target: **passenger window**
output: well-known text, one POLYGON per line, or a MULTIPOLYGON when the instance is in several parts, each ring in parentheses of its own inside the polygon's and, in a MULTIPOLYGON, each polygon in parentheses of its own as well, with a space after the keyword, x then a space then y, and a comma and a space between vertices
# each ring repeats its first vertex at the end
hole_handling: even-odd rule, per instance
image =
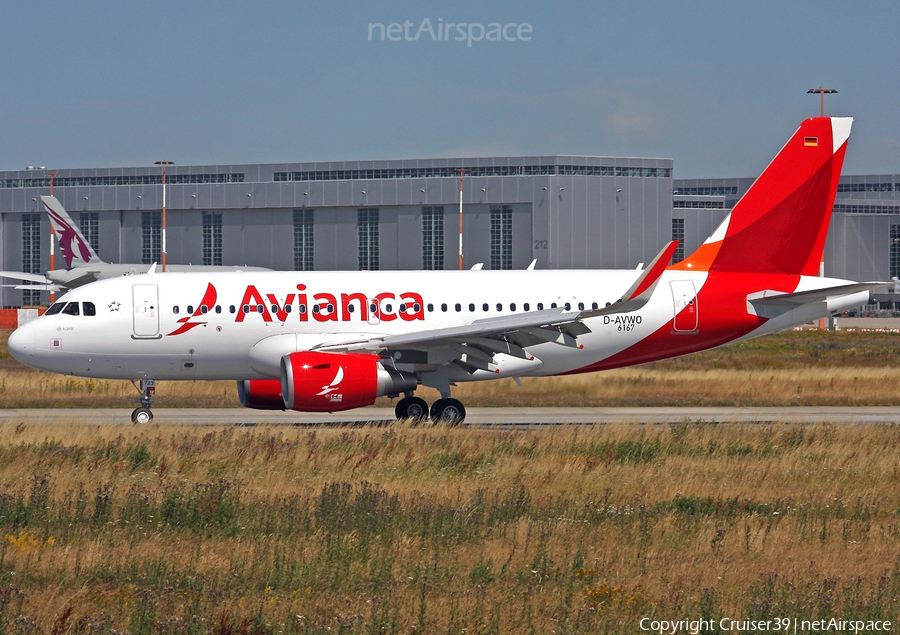
POLYGON ((460 312, 461 310, 461 304, 457 303, 456 302, 455 307, 456 312, 460 312))
POLYGON ((277 305, 273 304, 271 307, 271 309, 272 313, 276 313, 278 312, 278 308, 277 305))
POLYGON ((564 306, 565 306, 565 310, 567 311, 571 310, 571 303, 567 302, 566 302, 564 306))
POLYGON ((515 303, 511 303, 510 306, 510 311, 512 312, 516 311, 516 305, 515 303))
POLYGON ((83 302, 82 310, 84 316, 96 316, 96 309, 94 303, 90 302, 83 302))
POLYGON ((319 305, 313 305, 313 306, 312 310, 314 314, 318 314, 320 312, 320 308, 319 305))
POLYGON ((236 309, 235 305, 230 305, 229 308, 229 312, 232 314, 236 313, 236 309))
POLYGON ((289 314, 292 312, 292 306, 293 305, 289 304, 284 307, 285 312, 289 314))
POLYGON ((174 306, 173 309, 173 314, 179 314, 179 310, 180 310, 178 306, 174 306))
POLYGON ((578 309, 583 311, 584 309, 584 304, 585 303, 581 302, 579 303, 578 304, 578 309))
POLYGON ((259 305, 257 305, 257 312, 261 314, 263 314, 265 310, 265 307, 261 304, 259 305))
POLYGON ((65 305, 65 302, 58 302, 53 304, 49 307, 45 313, 45 315, 54 315, 60 313, 65 305))
POLYGON ((407 308, 405 304, 400 304, 399 307, 399 312, 401 312, 401 313, 405 312, 407 308))
POLYGON ((352 313, 355 311, 355 307, 353 304, 349 304, 345 307, 348 312, 348 313, 352 313))
POLYGON ((298 312, 302 315, 306 313, 307 312, 307 308, 306 305, 302 304, 298 306, 298 312))
POLYGON ((413 309, 414 313, 418 313, 421 309, 421 307, 418 303, 414 303, 413 305, 413 309))
POLYGON ((208 312, 209 308, 209 307, 205 305, 201 305, 200 308, 200 310, 201 314, 205 314, 208 312))
POLYGON ((474 312, 475 310, 475 304, 470 302, 469 307, 470 312, 474 312))
POLYGON ((242 305, 242 311, 244 314, 248 314, 250 309, 249 305, 242 305))
POLYGON ((221 314, 222 313, 222 309, 221 305, 216 305, 215 307, 215 311, 217 314, 221 314))
POLYGON ((598 304, 597 302, 593 302, 592 305, 592 310, 598 310, 598 304))
POLYGON ((62 312, 62 313, 67 315, 76 316, 80 315, 79 302, 69 302, 65 307, 62 312))
POLYGON ((498 312, 502 312, 503 308, 503 306, 501 303, 497 303, 496 308, 498 312))
POLYGON ((392 311, 392 305, 390 304, 386 304, 384 308, 385 312, 387 313, 391 313, 392 311))
POLYGON ((434 308, 432 303, 429 303, 427 306, 427 311, 429 312, 433 312, 434 308))
POLYGON ((551 308, 557 308, 557 304, 555 303, 551 303, 551 308))
POLYGON ((543 303, 538 303, 537 306, 537 310, 541 311, 542 309, 543 311, 544 307, 543 303))
POLYGON ((441 304, 441 308, 442 312, 446 312, 448 309, 448 307, 446 303, 441 304))
POLYGON ((524 311, 529 311, 530 309, 530 304, 528 303, 524 303, 523 307, 524 311))
POLYGON ((187 313, 192 314, 193 314, 194 310, 192 305, 188 305, 186 311, 187 309, 187 313))

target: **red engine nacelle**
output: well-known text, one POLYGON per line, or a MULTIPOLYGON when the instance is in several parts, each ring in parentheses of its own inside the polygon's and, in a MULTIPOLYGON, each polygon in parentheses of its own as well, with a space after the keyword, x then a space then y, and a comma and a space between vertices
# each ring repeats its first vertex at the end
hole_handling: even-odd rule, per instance
POLYGON ((330 353, 302 351, 283 356, 281 364, 281 386, 286 407, 293 410, 312 412, 333 412, 371 405, 377 397, 415 390, 418 381, 415 375, 384 366, 377 356, 364 354, 330 353))
POLYGON ((274 379, 262 380, 241 380, 237 382, 237 386, 240 403, 247 408, 270 410, 285 410, 281 381, 274 379))

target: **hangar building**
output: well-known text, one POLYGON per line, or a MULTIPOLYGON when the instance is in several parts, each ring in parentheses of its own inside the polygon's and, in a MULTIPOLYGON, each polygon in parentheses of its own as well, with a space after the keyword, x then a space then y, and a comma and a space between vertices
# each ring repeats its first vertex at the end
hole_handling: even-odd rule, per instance
MULTIPOLYGON (((651 259, 671 235, 672 159, 545 156, 202 166, 169 166, 167 172, 167 263, 246 265, 282 270, 453 269, 458 268, 460 168, 463 172, 463 254, 466 269, 480 262, 490 269, 524 269, 535 258, 538 268, 632 268, 651 259)), ((161 260, 162 173, 159 165, 151 167, 55 170, 55 194, 102 258, 109 262, 152 264, 161 260)), ((49 224, 38 197, 50 193, 50 171, 40 168, 0 173, 0 270, 42 273, 49 269, 49 224)), ((47 293, 0 288, 0 306, 14 307, 47 303, 47 293)))
MULTIPOLYGON (((683 241, 675 260, 693 251, 715 228, 754 180, 750 178, 674 180, 672 159, 557 156, 192 166, 170 165, 167 172, 167 262, 175 264, 245 264, 281 270, 453 269, 458 267, 460 168, 463 172, 463 250, 466 269, 480 262, 489 269, 522 269, 535 259, 539 268, 632 268, 653 258, 664 243, 673 237, 683 241)), ((54 170, 55 193, 104 261, 149 264, 161 261, 162 174, 159 165, 150 167, 54 170)), ((900 276, 900 175, 866 175, 841 178, 825 254, 825 275, 856 280, 885 280, 900 276)), ((40 208, 39 195, 50 193, 50 170, 0 171, 0 270, 42 273, 49 269, 50 224, 40 208)), ((46 305, 48 293, 0 287, 0 307, 46 305)))

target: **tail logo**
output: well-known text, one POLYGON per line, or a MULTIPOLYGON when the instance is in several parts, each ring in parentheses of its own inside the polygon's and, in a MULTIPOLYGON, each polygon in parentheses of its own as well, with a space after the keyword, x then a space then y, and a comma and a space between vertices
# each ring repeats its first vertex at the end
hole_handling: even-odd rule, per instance
POLYGON ((66 263, 66 268, 71 268, 75 255, 75 248, 77 248, 80 258, 87 263, 91 260, 91 253, 90 249, 78 231, 45 203, 44 204, 46 209, 54 224, 60 226, 59 235, 59 239, 60 249, 66 263))
POLYGON ((200 303, 191 315, 182 318, 176 321, 181 325, 177 329, 167 334, 169 336, 180 335, 198 326, 207 324, 207 321, 191 321, 195 318, 204 315, 214 307, 217 299, 217 292, 215 287, 209 282, 207 289, 200 303))

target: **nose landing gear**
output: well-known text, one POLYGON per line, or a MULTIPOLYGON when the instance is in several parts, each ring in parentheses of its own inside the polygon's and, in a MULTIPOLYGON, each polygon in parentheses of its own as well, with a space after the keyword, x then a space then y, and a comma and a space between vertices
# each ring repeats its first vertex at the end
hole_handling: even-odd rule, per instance
POLYGON ((155 380, 151 379, 141 379, 139 389, 133 380, 132 384, 141 396, 135 401, 141 405, 135 409, 130 416, 133 423, 142 425, 150 423, 153 419, 153 415, 151 411, 152 402, 152 398, 155 392, 155 380))

